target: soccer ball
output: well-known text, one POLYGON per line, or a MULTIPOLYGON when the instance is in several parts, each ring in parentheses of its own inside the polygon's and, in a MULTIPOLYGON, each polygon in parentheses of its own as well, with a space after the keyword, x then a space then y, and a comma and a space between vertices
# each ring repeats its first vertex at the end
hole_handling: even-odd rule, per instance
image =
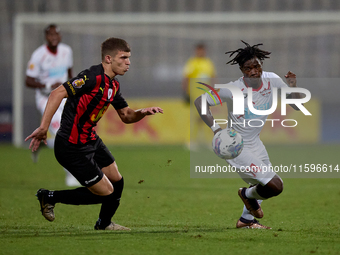
POLYGON ((227 129, 223 129, 215 134, 212 142, 212 146, 213 150, 217 156, 223 159, 231 159, 235 158, 242 152, 243 146, 243 139, 241 135, 233 129, 225 128, 227 129))

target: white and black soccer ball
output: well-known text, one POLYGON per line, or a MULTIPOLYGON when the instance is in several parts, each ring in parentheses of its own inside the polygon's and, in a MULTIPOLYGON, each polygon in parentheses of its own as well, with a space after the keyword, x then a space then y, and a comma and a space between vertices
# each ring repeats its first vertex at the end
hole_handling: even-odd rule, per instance
POLYGON ((233 129, 225 128, 227 129, 223 129, 215 134, 212 142, 212 146, 213 150, 217 156, 223 159, 231 159, 235 158, 242 152, 243 146, 243 139, 241 135, 233 129))

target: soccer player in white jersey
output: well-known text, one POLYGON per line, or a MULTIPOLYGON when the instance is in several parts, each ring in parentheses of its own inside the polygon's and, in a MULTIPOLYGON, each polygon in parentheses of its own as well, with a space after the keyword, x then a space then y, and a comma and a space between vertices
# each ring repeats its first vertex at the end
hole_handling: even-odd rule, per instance
MULTIPOLYGON (((244 115, 233 115, 233 96, 230 90, 226 88, 222 88, 218 93, 222 101, 227 103, 228 111, 228 124, 230 128, 230 122, 234 123, 233 128, 242 135, 244 142, 244 148, 240 155, 233 159, 226 161, 232 166, 236 167, 241 178, 247 183, 251 185, 249 188, 243 188, 239 189, 238 193, 244 204, 243 212, 236 225, 237 228, 257 228, 270 229, 259 223, 254 217, 259 218, 263 218, 263 212, 261 208, 261 201, 280 194, 283 190, 283 181, 274 171, 268 171, 271 164, 265 147, 260 139, 260 133, 263 125, 256 124, 254 119, 262 120, 264 124, 268 115, 255 115, 249 111, 248 100, 244 100, 244 115), (249 124, 249 120, 253 119, 255 123, 249 124)), ((254 109, 263 110, 271 109, 273 98, 272 87, 282 88, 287 86, 279 76, 271 72, 265 72, 262 70, 263 60, 271 53, 258 48, 259 44, 252 46, 245 42, 241 41, 247 46, 234 51, 225 52, 231 57, 235 54, 237 55, 226 64, 238 64, 243 76, 230 84, 240 88, 245 99, 248 97, 247 89, 252 88, 252 101, 254 109)), ((221 130, 219 126, 214 124, 214 119, 209 108, 220 103, 215 94, 216 100, 214 101, 211 97, 207 96, 207 115, 201 115, 201 96, 195 100, 196 107, 203 120, 212 130, 215 134, 221 130)), ((289 71, 285 76, 287 82, 290 87, 296 87, 296 75, 289 71)), ((287 95, 287 98, 301 98, 300 93, 292 93, 287 95)), ((296 110, 300 110, 295 105, 291 105, 296 110)))
MULTIPOLYGON (((61 36, 59 27, 54 24, 50 24, 45 29, 45 38, 47 43, 41 46, 34 51, 29 61, 26 73, 26 86, 35 89, 35 94, 36 106, 38 110, 42 115, 45 109, 48 98, 51 91, 72 77, 73 55, 71 47, 65 44, 61 43, 61 36)), ((64 102, 60 106, 53 117, 49 129, 51 136, 47 141, 48 148, 54 148, 54 143, 55 135, 60 126, 60 122, 64 104, 66 101, 64 98, 64 102)), ((75 186, 79 185, 78 181, 66 170, 66 186, 75 186)), ((34 162, 37 162, 37 152, 32 155, 34 162)))

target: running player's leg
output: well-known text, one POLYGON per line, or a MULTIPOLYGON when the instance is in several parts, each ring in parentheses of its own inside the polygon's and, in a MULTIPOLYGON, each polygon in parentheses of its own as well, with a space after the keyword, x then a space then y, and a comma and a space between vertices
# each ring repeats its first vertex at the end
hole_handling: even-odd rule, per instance
POLYGON ((238 194, 242 200, 247 210, 244 210, 243 214, 246 215, 248 210, 250 214, 258 218, 263 218, 263 212, 260 205, 255 199, 262 199, 261 197, 257 197, 249 196, 251 194, 246 194, 246 192, 249 193, 249 190, 253 190, 252 188, 260 182, 256 177, 258 170, 255 166, 260 166, 261 162, 253 153, 249 148, 245 147, 242 152, 239 156, 232 160, 228 160, 229 164, 237 168, 238 173, 243 180, 248 184, 252 185, 249 189, 245 188, 239 189, 238 194))
MULTIPOLYGON (((55 154, 56 158, 61 165, 70 170, 70 171, 84 187, 71 190, 66 190, 52 191, 40 189, 37 194, 40 203, 43 216, 50 221, 54 220, 54 215, 53 208, 56 203, 60 203, 76 205, 97 204, 102 203, 107 199, 109 199, 113 191, 113 187, 111 182, 103 173, 98 165, 93 158, 95 154, 96 148, 94 142, 81 147, 71 144, 63 138, 56 136, 55 143, 55 154)), ((113 159, 110 160, 113 164, 113 159)))
POLYGON ((274 178, 275 174, 270 167, 270 164, 267 153, 265 150, 264 146, 258 146, 255 151, 254 148, 245 147, 240 155, 236 158, 232 160, 228 160, 228 163, 234 166, 238 169, 240 177, 246 182, 252 185, 251 187, 247 188, 243 188, 239 190, 239 195, 240 197, 251 214, 258 218, 262 218, 263 214, 262 210, 260 206, 256 200, 263 200, 271 196, 266 195, 265 197, 261 196, 265 193, 273 186, 272 183, 276 183, 277 177, 274 178), (261 194, 257 193, 259 189, 261 194), (261 187, 265 187, 264 189, 261 187), (261 158, 262 160, 258 159, 261 158))
POLYGON ((110 181, 115 191, 110 195, 110 199, 105 200, 102 204, 101 209, 99 215, 98 221, 96 222, 95 229, 100 229, 123 230, 130 230, 115 223, 111 223, 111 220, 119 206, 122 193, 124 186, 124 180, 118 170, 118 167, 113 157, 108 149, 101 140, 98 144, 98 149, 94 158, 102 168, 101 169, 104 174, 110 181))
POLYGON ((129 229, 119 225, 111 222, 112 218, 116 212, 119 206, 122 193, 124 186, 124 179, 120 174, 116 162, 115 162, 110 165, 101 169, 106 177, 107 175, 113 187, 114 191, 109 197, 111 198, 106 200, 102 203, 101 209, 99 215, 98 221, 96 222, 95 229, 100 230, 100 229, 123 230, 129 230, 129 229))
POLYGON ((250 198, 261 199, 265 199, 270 197, 275 196, 281 193, 283 189, 283 183, 280 177, 272 170, 272 166, 269 160, 268 154, 262 142, 259 142, 255 148, 249 148, 245 147, 240 155, 236 158, 227 162, 238 168, 240 177, 246 182, 255 186, 253 186, 245 190, 246 196, 250 198))
POLYGON ((269 158, 264 146, 259 146, 255 152, 253 148, 244 148, 243 152, 235 159, 227 162, 239 169, 239 174, 244 181, 252 185, 248 188, 243 188, 239 190, 239 195, 244 203, 245 205, 241 216, 237 223, 237 227, 262 228, 268 228, 258 223, 253 216, 260 218, 263 218, 263 212, 260 205, 261 205, 262 200, 269 198, 273 194, 278 194, 282 191, 280 181, 282 185, 282 180, 271 170, 269 158))
POLYGON ((256 187, 256 193, 261 197, 266 199, 279 195, 283 190, 283 182, 281 178, 277 175, 275 175, 266 185, 258 184, 256 187))
MULTIPOLYGON (((266 177, 268 178, 264 178, 264 182, 259 182, 262 184, 258 184, 256 188, 256 191, 259 196, 266 199, 275 196, 279 195, 283 190, 283 182, 281 178, 276 174, 271 178, 272 174, 266 177)), ((272 166, 270 162, 268 154, 262 142, 261 141, 261 146, 259 146, 260 149, 256 151, 259 158, 264 164, 267 168, 267 170, 270 170, 271 166, 272 166)))
POLYGON ((253 163, 247 162, 252 165, 261 164, 258 169, 254 168, 257 170, 255 180, 259 183, 254 186, 247 189, 246 194, 249 198, 262 199, 267 199, 271 197, 279 195, 283 190, 283 182, 281 178, 277 174, 272 171, 272 166, 269 160, 268 154, 264 146, 261 146, 262 150, 256 151, 256 156, 251 161, 253 163), (260 160, 256 162, 256 157, 260 160))
MULTIPOLYGON (((265 226, 261 224, 255 219, 253 215, 251 215, 249 209, 248 211, 244 205, 243 210, 241 217, 238 220, 236 224, 236 228, 247 228, 268 229, 272 229, 269 227, 265 226)), ((257 200, 260 205, 261 205, 262 201, 263 200, 257 200)))
MULTIPOLYGON (((277 195, 281 193, 283 189, 283 183, 281 179, 278 175, 276 175, 264 186, 260 183, 254 185, 247 189, 244 195, 251 200, 255 201, 255 198, 260 207, 263 200, 257 199, 260 197, 266 199, 277 195)), ((237 228, 251 228, 270 229, 270 227, 265 226, 261 224, 255 219, 253 215, 255 215, 252 210, 248 210, 245 203, 242 214, 236 225, 237 228)))
MULTIPOLYGON (((129 230, 128 228, 112 223, 111 219, 115 213, 119 205, 120 200, 124 184, 124 180, 120 174, 114 158, 110 152, 102 142, 100 138, 92 144, 80 148, 69 143, 57 135, 55 145, 55 155, 60 164, 69 169, 70 171, 84 187, 79 188, 72 190, 50 191, 45 191, 45 198, 52 207, 56 203, 60 203, 76 205, 85 204, 96 204, 101 203, 102 205, 98 220, 95 227, 96 229, 119 230, 129 230)), ((46 219, 50 220, 48 212, 44 213, 42 207, 42 212, 46 219)))

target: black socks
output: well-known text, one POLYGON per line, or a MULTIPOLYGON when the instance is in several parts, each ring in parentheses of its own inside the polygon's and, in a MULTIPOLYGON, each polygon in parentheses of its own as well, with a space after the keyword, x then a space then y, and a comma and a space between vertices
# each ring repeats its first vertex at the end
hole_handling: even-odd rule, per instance
POLYGON ((102 204, 99 216, 98 223, 100 228, 104 228, 111 223, 111 219, 115 213, 119 206, 120 202, 121 195, 124 187, 124 181, 123 177, 118 182, 112 183, 114 190, 112 194, 105 196, 94 195, 91 191, 84 187, 77 188, 72 190, 50 191, 46 201, 51 204, 60 203, 73 205, 77 205, 102 204))
POLYGON ((122 179, 117 182, 113 183, 112 184, 114 188, 114 192, 108 196, 104 197, 106 198, 104 202, 102 204, 100 212, 98 221, 96 222, 98 223, 100 228, 104 228, 110 224, 112 218, 119 206, 121 197, 122 191, 124 187, 124 180, 122 176, 122 179))
POLYGON ((73 190, 69 190, 53 191, 52 196, 49 196, 48 201, 52 204, 59 203, 75 205, 82 205, 95 204, 102 203, 104 200, 105 196, 101 196, 93 194, 91 191, 84 187, 80 187, 73 190))

